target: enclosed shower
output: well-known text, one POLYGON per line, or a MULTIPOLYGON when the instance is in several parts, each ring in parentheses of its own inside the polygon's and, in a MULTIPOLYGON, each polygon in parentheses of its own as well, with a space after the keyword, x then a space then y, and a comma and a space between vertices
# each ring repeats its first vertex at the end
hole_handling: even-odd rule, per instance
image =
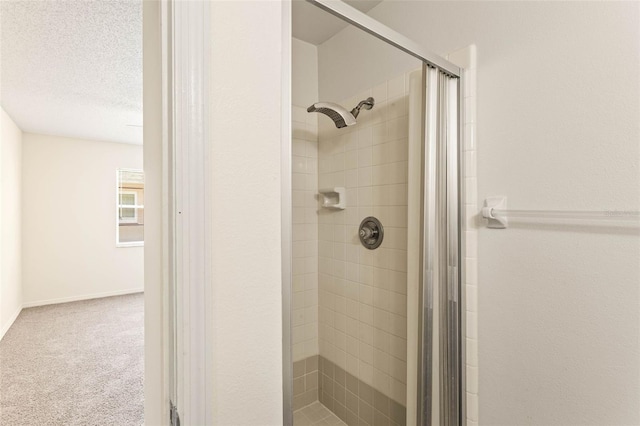
POLYGON ((303 31, 293 37, 292 147, 292 231, 291 330, 290 349, 292 358, 290 408, 285 398, 285 418, 297 426, 308 424, 390 425, 462 424, 465 414, 463 382, 463 323, 460 254, 461 243, 459 158, 461 70, 341 2, 306 2, 302 11, 319 20, 345 20, 353 25, 335 34, 332 40, 317 44, 303 31), (350 49, 370 52, 367 65, 352 73, 348 60, 350 49))

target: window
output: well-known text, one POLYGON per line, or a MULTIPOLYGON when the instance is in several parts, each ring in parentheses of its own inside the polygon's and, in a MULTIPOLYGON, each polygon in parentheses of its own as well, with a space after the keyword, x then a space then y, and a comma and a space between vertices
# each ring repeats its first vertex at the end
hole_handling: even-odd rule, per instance
POLYGON ((137 209, 135 208, 136 204, 137 197, 135 192, 130 192, 122 190, 119 195, 119 223, 137 223, 137 209))
POLYGON ((116 245, 119 247, 142 246, 144 241, 144 178, 142 170, 122 169, 117 169, 117 188, 116 211, 117 222, 116 231, 116 245))

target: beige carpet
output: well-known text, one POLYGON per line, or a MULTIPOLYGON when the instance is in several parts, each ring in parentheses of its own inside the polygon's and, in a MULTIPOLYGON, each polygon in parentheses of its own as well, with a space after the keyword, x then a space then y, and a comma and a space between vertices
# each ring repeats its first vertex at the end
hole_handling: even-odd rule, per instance
POLYGON ((143 294, 128 295, 24 309, 0 343, 0 425, 135 425, 143 425, 143 373, 144 367, 143 294))

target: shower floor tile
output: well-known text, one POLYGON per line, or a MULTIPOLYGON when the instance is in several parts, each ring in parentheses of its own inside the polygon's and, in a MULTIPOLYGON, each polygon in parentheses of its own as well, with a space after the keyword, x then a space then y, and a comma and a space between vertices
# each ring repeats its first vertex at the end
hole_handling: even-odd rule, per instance
POLYGON ((312 404, 302 408, 294 412, 294 426, 345 426, 347 425, 332 412, 318 401, 317 401, 312 404))

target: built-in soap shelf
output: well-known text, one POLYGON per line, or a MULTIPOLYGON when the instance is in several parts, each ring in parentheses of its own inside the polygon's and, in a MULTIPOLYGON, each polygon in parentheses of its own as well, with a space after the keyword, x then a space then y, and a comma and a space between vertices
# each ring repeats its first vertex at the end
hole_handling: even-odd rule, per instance
POLYGON ((341 210, 346 208, 346 189, 343 187, 334 187, 319 190, 321 206, 324 208, 341 210))

